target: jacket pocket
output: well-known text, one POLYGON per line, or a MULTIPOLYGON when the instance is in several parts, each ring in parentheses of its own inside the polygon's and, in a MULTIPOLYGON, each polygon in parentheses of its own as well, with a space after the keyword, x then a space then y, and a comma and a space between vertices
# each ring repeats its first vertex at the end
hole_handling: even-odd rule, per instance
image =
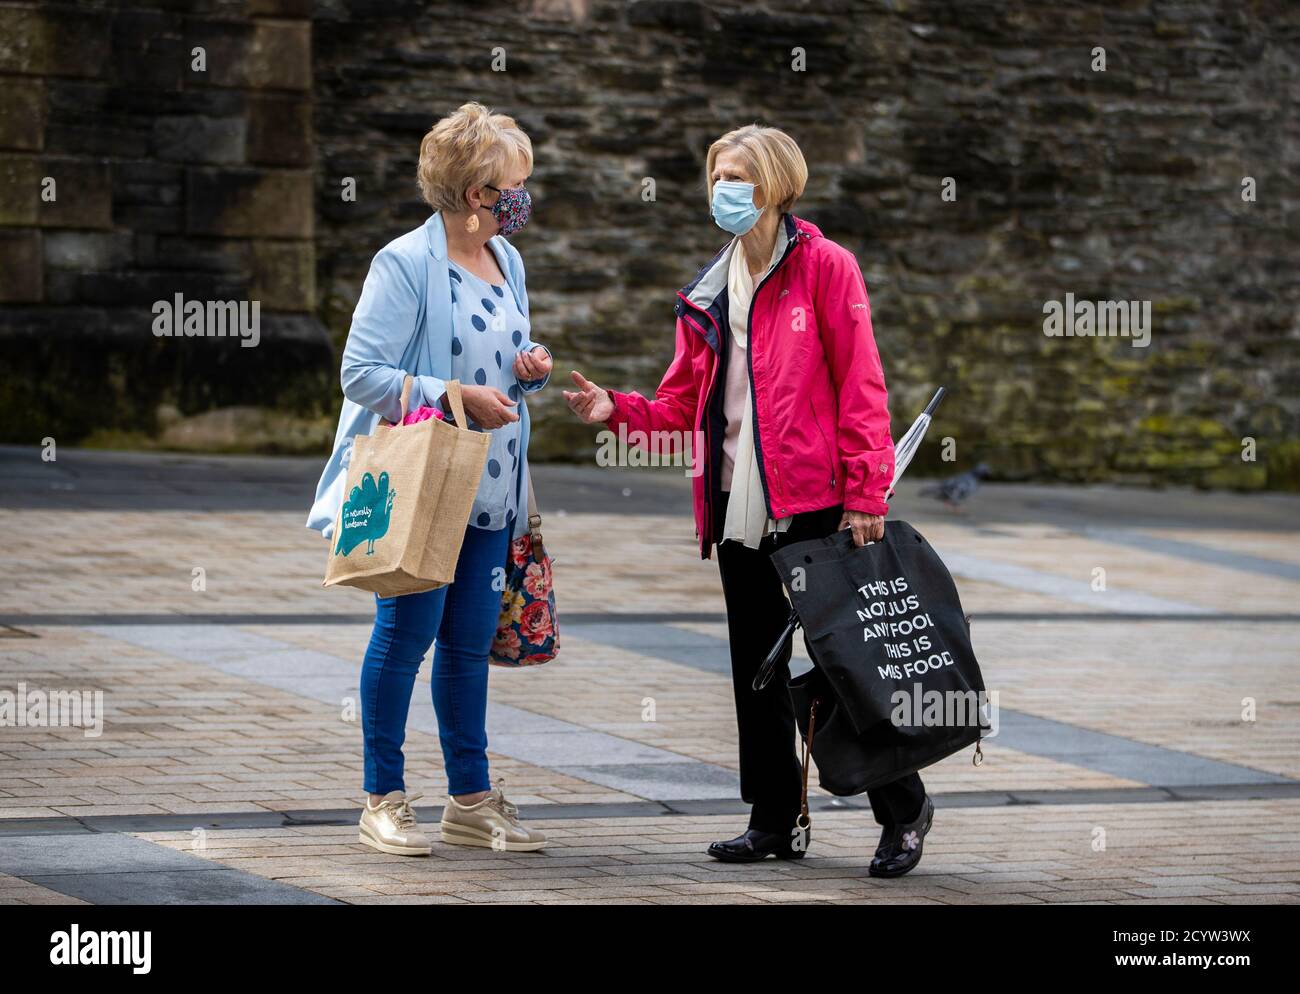
POLYGON ((810 395, 809 404, 815 426, 822 443, 823 449, 826 455, 830 473, 829 481, 830 489, 834 489, 836 485, 836 474, 837 462, 834 451, 827 437, 814 400, 810 395))

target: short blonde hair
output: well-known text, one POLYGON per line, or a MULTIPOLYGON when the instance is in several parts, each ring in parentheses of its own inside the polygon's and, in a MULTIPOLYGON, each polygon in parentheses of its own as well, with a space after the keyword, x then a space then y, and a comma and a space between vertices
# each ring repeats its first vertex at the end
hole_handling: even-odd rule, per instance
POLYGON ((477 102, 468 102, 435 124, 422 139, 417 174, 417 181, 424 200, 434 210, 458 212, 466 209, 465 191, 474 186, 502 184, 512 167, 522 164, 527 173, 531 173, 533 164, 532 142, 511 117, 494 113, 477 102))
POLYGON ((804 191, 808 175, 807 165, 798 144, 786 133, 776 128, 752 124, 732 131, 718 138, 708 149, 706 165, 707 194, 711 203, 713 192, 713 173, 717 157, 724 150, 739 149, 750 173, 763 195, 764 206, 775 206, 780 213, 788 212, 804 191))

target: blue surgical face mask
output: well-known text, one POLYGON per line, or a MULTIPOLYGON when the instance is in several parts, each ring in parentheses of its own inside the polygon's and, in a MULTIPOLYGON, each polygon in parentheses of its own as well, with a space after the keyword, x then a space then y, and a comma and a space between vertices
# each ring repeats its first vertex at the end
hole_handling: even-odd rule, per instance
POLYGON ((718 226, 724 230, 736 235, 743 235, 753 227, 762 212, 753 203, 754 184, 732 181, 719 181, 714 184, 711 211, 712 216, 718 226))

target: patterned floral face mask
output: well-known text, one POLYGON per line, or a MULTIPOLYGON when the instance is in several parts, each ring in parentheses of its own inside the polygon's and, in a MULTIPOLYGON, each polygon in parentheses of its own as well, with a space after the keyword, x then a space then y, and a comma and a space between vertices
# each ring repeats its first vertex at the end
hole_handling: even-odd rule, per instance
POLYGON ((506 238, 515 233, 526 225, 531 216, 532 206, 530 194, 523 186, 503 190, 489 184, 484 184, 487 188, 498 192, 499 196, 497 202, 489 208, 500 227, 499 234, 506 238))

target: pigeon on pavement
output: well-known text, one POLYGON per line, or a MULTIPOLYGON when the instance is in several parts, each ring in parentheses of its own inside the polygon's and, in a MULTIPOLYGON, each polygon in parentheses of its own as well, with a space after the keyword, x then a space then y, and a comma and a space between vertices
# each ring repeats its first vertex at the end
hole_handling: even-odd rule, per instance
POLYGON ((932 497, 941 500, 950 507, 957 507, 973 495, 978 488, 980 481, 990 476, 990 470, 987 464, 981 462, 974 469, 958 474, 922 488, 919 492, 919 496, 932 497))

